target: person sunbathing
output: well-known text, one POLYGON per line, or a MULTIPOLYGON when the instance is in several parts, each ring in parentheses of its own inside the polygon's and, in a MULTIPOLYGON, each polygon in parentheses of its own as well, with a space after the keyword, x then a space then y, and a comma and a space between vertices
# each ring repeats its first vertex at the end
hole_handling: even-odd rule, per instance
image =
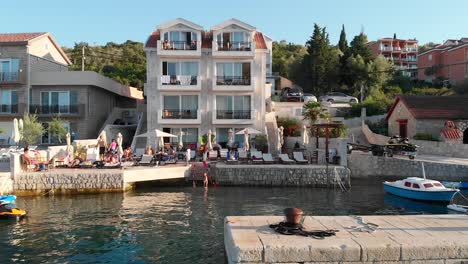
POLYGON ((125 149, 123 153, 123 159, 126 161, 132 161, 133 159, 133 154, 131 148, 132 147, 129 147, 125 149))

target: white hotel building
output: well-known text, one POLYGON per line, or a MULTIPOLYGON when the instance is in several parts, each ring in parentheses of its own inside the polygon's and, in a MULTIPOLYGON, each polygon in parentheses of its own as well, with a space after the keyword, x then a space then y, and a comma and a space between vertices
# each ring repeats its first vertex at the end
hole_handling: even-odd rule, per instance
MULTIPOLYGON (((184 144, 194 146, 198 141, 198 137, 205 134, 211 129, 216 137, 216 141, 223 146, 227 142, 228 130, 238 131, 249 126, 263 132, 265 128, 265 102, 271 95, 270 85, 266 84, 266 78, 271 72, 272 40, 250 25, 235 19, 231 19, 213 27, 210 31, 205 31, 201 26, 186 20, 179 18, 158 26, 148 39, 145 46, 147 61, 147 81, 145 85, 145 94, 147 98, 147 122, 148 132, 157 129, 178 135, 181 131, 185 133, 184 144)), ((236 140, 242 144, 243 136, 236 136, 236 140)), ((172 142, 177 142, 178 138, 172 138, 172 142)))

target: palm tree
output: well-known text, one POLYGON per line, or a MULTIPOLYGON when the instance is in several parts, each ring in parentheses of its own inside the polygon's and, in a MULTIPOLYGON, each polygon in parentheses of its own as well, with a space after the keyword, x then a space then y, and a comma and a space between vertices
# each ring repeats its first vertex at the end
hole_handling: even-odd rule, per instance
POLYGON ((320 103, 319 102, 315 102, 309 101, 308 103, 304 104, 303 109, 303 120, 309 120, 309 121, 311 125, 315 123, 318 119, 322 119, 327 118, 329 117, 329 113, 325 110, 327 109, 322 108, 320 103))

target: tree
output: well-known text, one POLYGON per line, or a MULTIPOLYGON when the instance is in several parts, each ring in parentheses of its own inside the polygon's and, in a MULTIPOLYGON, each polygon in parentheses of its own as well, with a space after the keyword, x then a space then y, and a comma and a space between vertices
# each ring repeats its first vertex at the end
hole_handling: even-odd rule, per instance
POLYGON ((343 23, 342 28, 340 35, 340 38, 338 43, 338 47, 342 53, 343 54, 345 54, 347 52, 348 48, 348 43, 346 37, 345 28, 343 23))
POLYGON ((387 59, 381 55, 378 55, 374 60, 370 62, 369 67, 369 73, 370 71, 368 85, 371 86, 381 88, 390 80, 393 74, 393 66, 391 62, 387 59))
POLYGON ((364 33, 360 33, 360 34, 355 36, 352 41, 351 41, 349 50, 350 54, 355 56, 360 55, 364 60, 367 64, 371 59, 372 55, 370 48, 367 45, 368 41, 367 37, 364 33))
POLYGON ((50 135, 56 137, 59 143, 62 143, 62 141, 65 137, 68 131, 66 127, 65 128, 65 124, 62 119, 58 116, 55 117, 54 116, 49 124, 49 128, 48 131, 50 135))
POLYGON ((303 119, 309 121, 311 125, 315 123, 319 119, 328 118, 329 116, 328 111, 327 113, 326 109, 322 108, 320 103, 311 101, 303 105, 303 119))
POLYGON ((295 70, 297 69, 306 53, 306 50, 304 46, 291 43, 286 43, 286 41, 282 41, 280 42, 273 42, 272 48, 273 50, 272 61, 272 71, 277 73, 281 76, 291 79, 293 76, 297 76, 295 70))
POLYGON ((36 115, 34 114, 25 114, 23 118, 23 123, 22 138, 23 142, 27 145, 37 144, 44 133, 44 129, 42 125, 38 120, 36 115))
POLYGON ((302 83, 305 89, 317 93, 322 93, 325 91, 330 90, 333 85, 336 84, 336 77, 338 61, 338 51, 330 45, 328 35, 325 28, 322 29, 319 25, 314 24, 314 30, 312 36, 306 43, 307 53, 304 57, 302 64, 304 72, 305 71, 302 83))

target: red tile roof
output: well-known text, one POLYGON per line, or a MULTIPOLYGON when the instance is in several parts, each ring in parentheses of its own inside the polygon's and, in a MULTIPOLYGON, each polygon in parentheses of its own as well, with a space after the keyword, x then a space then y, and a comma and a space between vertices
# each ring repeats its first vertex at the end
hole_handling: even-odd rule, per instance
POLYGON ((260 32, 255 32, 254 39, 254 41, 256 45, 256 49, 267 49, 267 47, 262 33, 260 32))
POLYGON ((395 101, 388 113, 386 119, 388 120, 399 101, 401 101, 408 109, 414 118, 419 119, 442 119, 447 120, 468 119, 468 96, 399 96, 395 101))
POLYGON ((160 35, 159 31, 154 31, 149 37, 145 45, 145 47, 152 48, 156 48, 157 46, 157 41, 160 40, 160 35))
POLYGON ((27 43, 28 41, 48 33, 42 32, 38 32, 36 33, 8 33, 0 34, 0 42, 1 44, 10 43, 27 43))

